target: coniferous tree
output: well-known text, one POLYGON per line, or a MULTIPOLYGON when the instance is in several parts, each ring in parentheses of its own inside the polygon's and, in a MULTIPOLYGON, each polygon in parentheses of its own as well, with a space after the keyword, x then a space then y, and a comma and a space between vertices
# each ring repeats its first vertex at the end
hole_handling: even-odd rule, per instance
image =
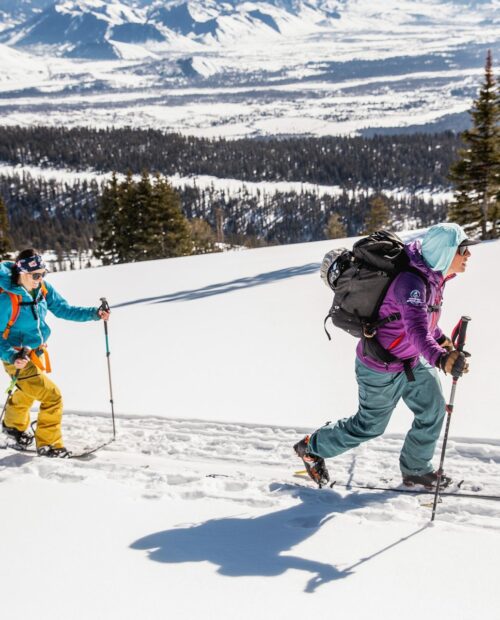
POLYGON ((156 198, 150 178, 149 172, 143 171, 139 182, 131 184, 127 191, 127 204, 125 211, 127 214, 128 228, 130 237, 129 248, 130 254, 129 261, 139 261, 148 258, 158 257, 157 242, 158 235, 160 234, 157 223, 156 212, 156 198))
POLYGON ((100 205, 97 211, 97 215, 98 233, 96 241, 96 257, 102 259, 103 264, 113 264, 123 262, 124 258, 124 247, 123 240, 125 235, 124 226, 124 220, 122 202, 120 194, 121 190, 115 173, 113 172, 111 179, 103 189, 100 205))
POLYGON ((193 244, 193 250, 195 254, 203 254, 207 253, 218 252, 219 249, 216 243, 216 235, 212 228, 207 221, 201 218, 195 218, 189 221, 191 237, 193 244))
POLYGON ((347 233, 341 217, 338 213, 332 213, 329 218, 325 230, 325 234, 326 238, 331 239, 342 238, 347 236, 347 233))
POLYGON ((115 174, 104 189, 98 216, 99 231, 97 255, 107 264, 130 262, 186 255, 192 252, 192 244, 188 222, 182 213, 179 195, 169 184, 158 175, 152 184, 148 171, 144 171, 138 183, 129 172, 123 182, 118 183, 115 174))
POLYGON ((188 221, 182 213, 180 196, 166 180, 158 175, 156 175, 152 193, 153 202, 152 219, 155 225, 154 239, 155 243, 149 258, 166 258, 192 254, 193 245, 188 221))
POLYGON ((474 126, 461 135, 466 147, 460 151, 460 160, 452 165, 450 177, 455 183, 455 198, 449 210, 449 218, 465 227, 468 232, 472 234, 480 232, 483 239, 498 236, 498 228, 500 189, 500 102, 493 71, 492 51, 488 51, 485 68, 484 82, 470 112, 474 126))
POLYGON ((369 203, 370 206, 368 214, 364 222, 364 234, 370 234, 382 229, 388 228, 390 224, 391 213, 386 200, 381 196, 379 195, 372 198, 369 203))
POLYGON ((0 195, 0 259, 4 259, 9 257, 9 252, 12 248, 12 244, 9 233, 9 221, 7 209, 5 203, 0 195))

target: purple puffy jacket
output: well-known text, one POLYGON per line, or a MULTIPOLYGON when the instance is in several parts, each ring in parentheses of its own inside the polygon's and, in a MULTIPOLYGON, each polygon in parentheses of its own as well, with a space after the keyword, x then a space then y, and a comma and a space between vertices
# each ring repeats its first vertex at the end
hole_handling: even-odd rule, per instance
MULTIPOLYGON (((452 276, 445 279, 441 272, 431 270, 422 257, 420 241, 415 241, 405 246, 412 267, 422 273, 422 278, 412 272, 404 272, 398 275, 391 284, 379 311, 380 319, 398 311, 402 317, 398 320, 388 323, 378 328, 376 337, 381 345, 399 359, 414 358, 413 367, 418 363, 418 359, 421 355, 434 367, 438 359, 445 351, 436 341, 443 334, 438 325, 441 310, 429 312, 429 306, 441 306, 444 286, 452 276)), ((363 354, 363 346, 360 340, 357 349, 357 356, 363 364, 372 369, 385 372, 402 372, 403 364, 399 362, 383 363, 363 354)))

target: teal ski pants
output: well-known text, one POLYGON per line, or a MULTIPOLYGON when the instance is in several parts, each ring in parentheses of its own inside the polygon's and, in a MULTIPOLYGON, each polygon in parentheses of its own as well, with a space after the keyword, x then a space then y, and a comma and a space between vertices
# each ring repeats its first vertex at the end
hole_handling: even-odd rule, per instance
POLYGON ((311 436, 308 450, 312 454, 325 458, 338 456, 344 452, 380 435, 385 431, 392 413, 401 397, 414 415, 413 424, 405 439, 400 456, 400 468, 403 474, 413 474, 420 475, 433 471, 432 460, 445 415, 445 402, 437 370, 421 358, 413 370, 415 381, 409 382, 404 372, 393 373, 376 371, 368 368, 356 358, 356 374, 359 390, 359 408, 356 414, 349 418, 339 420, 335 424, 322 427, 311 436))

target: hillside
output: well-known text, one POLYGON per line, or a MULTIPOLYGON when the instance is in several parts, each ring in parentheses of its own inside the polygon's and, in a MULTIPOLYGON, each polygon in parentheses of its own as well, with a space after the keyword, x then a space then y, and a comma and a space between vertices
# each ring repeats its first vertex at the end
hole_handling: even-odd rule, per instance
MULTIPOLYGON (((429 528, 429 497, 354 488, 358 485, 398 486, 397 458, 403 434, 411 422, 404 405, 397 409, 386 435, 328 463, 337 486, 319 491, 293 473, 300 466, 290 447, 306 431, 353 412, 356 400, 353 376, 354 340, 338 332, 328 344, 321 323, 329 303, 329 293, 318 278, 318 264, 331 241, 240 252, 141 263, 49 275, 56 288, 74 303, 91 304, 106 294, 114 308, 110 324, 111 362, 117 417, 117 441, 87 461, 53 460, 0 450, 3 536, 0 541, 0 563, 4 593, 18 592, 19 575, 29 571, 29 591, 22 604, 22 615, 48 620, 165 618, 167 613, 191 619, 255 618, 256 596, 262 618, 286 619, 305 608, 315 617, 331 606, 338 617, 368 618, 399 619, 404 606, 407 620, 438 616, 460 620, 495 617, 497 609, 495 564, 500 545, 500 503, 475 497, 475 492, 500 496, 500 425, 496 410, 495 355, 491 309, 498 305, 498 287, 485 283, 491 265, 498 263, 500 244, 492 241, 474 248, 468 271, 448 285, 442 325, 448 332, 462 312, 472 315, 468 345, 473 355, 470 374, 459 382, 445 467, 455 481, 454 490, 473 497, 443 497, 434 526, 429 528)), ((66 407, 64 430, 67 447, 93 446, 111 437, 104 338, 101 323, 77 324, 50 319, 54 331, 50 346, 55 380, 63 390, 66 407)), ((5 617, 19 616, 19 598, 7 595, 2 603, 5 617)), ((449 379, 442 380, 448 395, 449 379)))

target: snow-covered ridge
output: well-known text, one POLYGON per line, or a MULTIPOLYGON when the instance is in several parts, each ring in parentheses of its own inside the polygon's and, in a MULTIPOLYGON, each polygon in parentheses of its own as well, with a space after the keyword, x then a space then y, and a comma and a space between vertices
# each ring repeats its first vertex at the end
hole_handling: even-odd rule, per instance
POLYGON ((365 0, 352 0, 348 2, 328 2, 317 0, 306 3, 263 0, 230 3, 214 0, 201 2, 197 0, 154 2, 145 3, 141 6, 124 0, 58 0, 39 13, 34 12, 31 18, 3 33, 0 38, 10 44, 29 45, 60 44, 62 54, 85 56, 83 43, 91 42, 104 53, 105 46, 115 40, 129 43, 166 42, 172 34, 197 40, 209 46, 215 43, 232 45, 250 37, 267 39, 271 42, 278 36, 292 37, 315 33, 319 35, 338 31, 353 32, 376 28, 385 31, 396 28, 404 30, 411 27, 438 26, 454 23, 486 23, 497 15, 493 6, 469 5, 465 12, 463 4, 436 0, 421 0, 417 2, 386 2, 382 11, 365 0))

